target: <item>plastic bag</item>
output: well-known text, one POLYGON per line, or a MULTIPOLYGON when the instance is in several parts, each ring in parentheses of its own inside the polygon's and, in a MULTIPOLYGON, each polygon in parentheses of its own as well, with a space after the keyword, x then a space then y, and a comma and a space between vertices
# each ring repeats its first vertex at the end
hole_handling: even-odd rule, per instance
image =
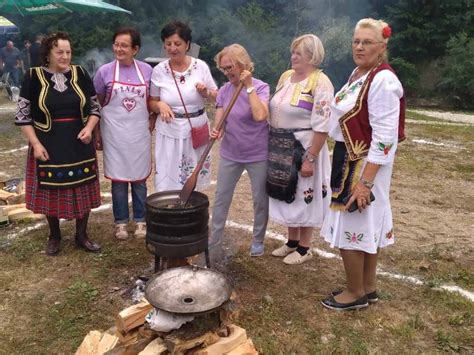
POLYGON ((169 332, 175 329, 179 329, 183 324, 194 320, 194 316, 187 316, 171 313, 161 310, 155 308, 149 312, 145 318, 145 320, 149 325, 152 330, 159 332, 169 332))

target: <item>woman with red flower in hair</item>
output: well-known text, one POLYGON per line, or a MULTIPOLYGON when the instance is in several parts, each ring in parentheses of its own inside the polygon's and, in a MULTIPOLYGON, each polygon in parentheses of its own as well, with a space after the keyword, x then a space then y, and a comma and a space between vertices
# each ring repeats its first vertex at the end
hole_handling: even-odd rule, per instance
POLYGON ((332 198, 329 212, 323 224, 321 234, 332 246, 340 249, 346 274, 347 283, 345 290, 334 290, 322 303, 325 307, 336 310, 347 310, 363 308, 378 300, 376 289, 376 268, 379 249, 394 243, 392 215, 389 197, 390 184, 396 148, 399 141, 404 139, 404 94, 402 86, 394 71, 387 63, 387 44, 392 31, 385 21, 366 18, 357 23, 352 41, 353 59, 357 66, 350 76, 348 81, 337 94, 331 105, 329 136, 335 140, 331 177, 332 198))

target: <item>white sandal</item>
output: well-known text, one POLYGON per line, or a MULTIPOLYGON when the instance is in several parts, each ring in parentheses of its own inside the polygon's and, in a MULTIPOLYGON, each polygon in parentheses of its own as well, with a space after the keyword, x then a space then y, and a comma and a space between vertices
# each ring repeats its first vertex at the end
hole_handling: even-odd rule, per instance
POLYGON ((271 255, 278 257, 284 257, 293 252, 296 250, 296 247, 292 248, 289 247, 285 244, 280 247, 272 251, 271 255))
POLYGON ((294 265, 301 264, 313 258, 313 256, 310 250, 309 249, 305 255, 301 255, 299 252, 295 251, 285 257, 283 260, 284 263, 290 265, 294 265))

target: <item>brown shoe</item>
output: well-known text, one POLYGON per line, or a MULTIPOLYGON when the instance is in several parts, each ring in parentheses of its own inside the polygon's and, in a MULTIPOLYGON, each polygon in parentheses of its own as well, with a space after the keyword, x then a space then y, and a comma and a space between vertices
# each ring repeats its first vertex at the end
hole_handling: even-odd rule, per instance
POLYGON ((76 246, 77 246, 84 249, 89 252, 97 252, 101 250, 101 246, 97 243, 91 240, 85 235, 84 237, 80 238, 76 236, 75 243, 76 241, 76 246))
POLYGON ((46 254, 49 256, 54 256, 58 254, 60 250, 60 239, 55 239, 49 238, 46 247, 46 254))

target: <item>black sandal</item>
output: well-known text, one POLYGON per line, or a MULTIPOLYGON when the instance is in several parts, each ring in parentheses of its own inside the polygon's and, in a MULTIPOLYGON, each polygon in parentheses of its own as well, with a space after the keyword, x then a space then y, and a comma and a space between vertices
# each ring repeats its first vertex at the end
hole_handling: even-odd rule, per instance
MULTIPOLYGON (((373 292, 366 294, 369 304, 373 304, 378 302, 379 300, 378 295, 376 291, 373 291, 373 292)), ((333 290, 329 295, 336 296, 342 293, 343 291, 343 289, 336 289, 338 290, 333 290)))
POLYGON ((367 296, 363 296, 363 297, 353 302, 347 303, 341 303, 336 301, 334 297, 335 296, 328 296, 327 298, 322 301, 321 302, 323 306, 329 309, 340 311, 349 310, 353 310, 360 309, 368 307, 369 303, 368 302, 367 296))

